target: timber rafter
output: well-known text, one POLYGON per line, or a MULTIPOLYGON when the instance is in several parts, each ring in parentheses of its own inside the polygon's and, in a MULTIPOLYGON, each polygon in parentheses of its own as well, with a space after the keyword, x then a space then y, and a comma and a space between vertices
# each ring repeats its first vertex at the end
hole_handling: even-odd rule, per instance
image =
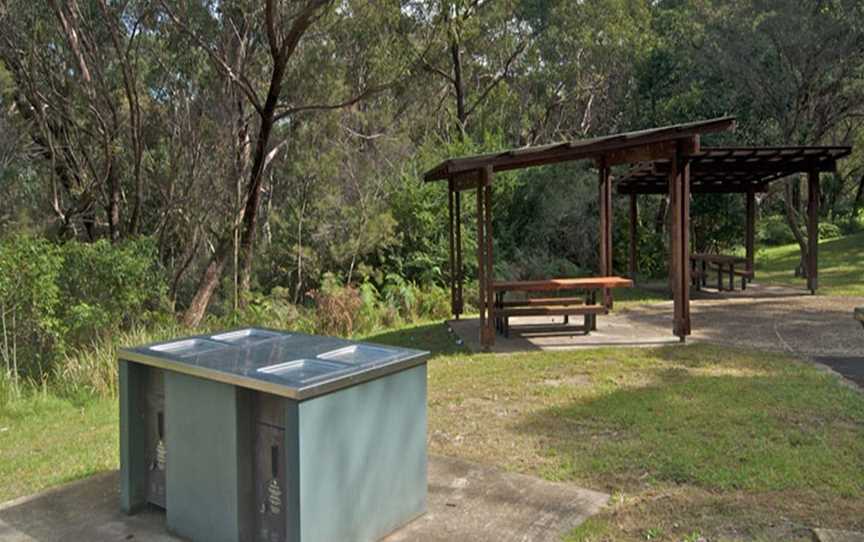
MULTIPOLYGON (((798 173, 821 172, 835 172, 837 160, 851 154, 851 146, 789 146, 785 147, 708 147, 690 155, 691 177, 691 193, 729 193, 766 192, 770 182, 798 173)), ((665 159, 641 163, 617 181, 616 189, 619 194, 664 194, 668 192, 668 174, 671 162, 665 159)))

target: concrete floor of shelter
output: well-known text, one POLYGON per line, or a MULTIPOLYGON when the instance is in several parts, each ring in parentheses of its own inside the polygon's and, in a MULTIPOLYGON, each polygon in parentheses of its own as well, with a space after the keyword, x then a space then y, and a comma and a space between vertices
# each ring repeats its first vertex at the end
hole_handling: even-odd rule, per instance
MULTIPOLYGON (((785 352, 827 365, 864 388, 864 331, 854 317, 854 307, 864 305, 863 297, 814 296, 803 290, 750 284, 746 290, 724 291, 709 288, 693 292, 691 303, 692 334, 688 342, 704 341, 754 349, 785 352)), ((491 352, 510 353, 538 350, 559 350, 613 346, 653 346, 679 344, 678 338, 672 335, 672 301, 617 307, 610 314, 597 317, 597 330, 587 335, 581 329, 582 317, 571 317, 569 326, 562 325, 562 317, 511 318, 510 338, 497 334, 491 352)), ((448 321, 450 326, 471 351, 480 351, 478 318, 448 321)))
MULTIPOLYGON (((560 540, 563 535, 603 508, 609 499, 609 495, 561 483, 550 482, 524 475, 508 473, 457 459, 432 456, 429 463, 428 512, 385 538, 387 542, 415 541, 428 542, 459 540, 511 542, 529 540, 540 542, 560 540)), ((181 539, 166 533, 164 512, 153 507, 133 516, 124 515, 119 508, 119 477, 116 470, 0 505, 0 542, 30 542, 77 541, 100 542, 131 540, 142 542, 175 542, 181 539)))

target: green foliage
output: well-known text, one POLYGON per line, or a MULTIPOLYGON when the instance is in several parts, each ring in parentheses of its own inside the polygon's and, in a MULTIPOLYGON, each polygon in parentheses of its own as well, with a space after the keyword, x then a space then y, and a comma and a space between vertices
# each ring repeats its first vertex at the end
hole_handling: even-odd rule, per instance
POLYGON ((855 214, 848 214, 841 217, 836 221, 838 225, 843 236, 844 235, 852 235, 864 231, 864 207, 855 214))
POLYGON ((588 273, 568 259, 550 254, 545 251, 530 248, 514 247, 510 256, 507 261, 499 263, 496 267, 496 274, 504 280, 529 280, 553 277, 575 277, 584 276, 588 273))
POLYGON ((287 289, 280 287, 275 287, 268 295, 256 291, 250 292, 245 306, 241 306, 237 311, 230 310, 224 316, 207 319, 207 327, 214 329, 224 329, 233 327, 248 326, 268 327, 280 329, 293 329, 299 331, 310 331, 313 327, 308 308, 293 303, 291 294, 287 289))
POLYGON ((73 242, 57 245, 43 238, 18 235, 0 241, 0 330, 4 334, 0 351, 7 376, 15 382, 19 376, 40 381, 51 376, 57 362, 76 354, 75 349, 134 326, 149 323, 153 316, 164 310, 164 275, 155 267, 157 260, 154 242, 148 239, 132 240, 114 245, 102 240, 92 244, 73 242))
POLYGON ((82 344, 96 337, 115 333, 120 330, 147 323, 154 311, 164 310, 164 298, 166 291, 164 275, 159 268, 155 243, 150 238, 140 238, 112 245, 106 239, 91 243, 67 242, 61 246, 63 264, 60 274, 58 315, 62 322, 67 341, 74 345, 82 344))
MULTIPOLYGON (((841 296, 864 296, 864 231, 849 236, 821 241, 819 248, 819 292, 826 295, 841 296)), ((800 262, 800 253, 797 243, 773 247, 766 247, 759 250, 756 259, 756 276, 760 282, 786 285, 801 288, 805 285, 805 279, 794 275, 793 271, 800 262)))
POLYGON ((388 275, 380 292, 371 282, 365 282, 356 287, 342 284, 334 275, 327 274, 319 289, 309 293, 315 303, 314 318, 314 332, 344 336, 367 334, 375 330, 428 319, 439 319, 447 317, 450 313, 449 291, 433 285, 422 287, 395 274, 388 275))
MULTIPOLYGON (((784 216, 778 215, 763 216, 757 221, 756 232, 756 240, 758 244, 763 244, 769 246, 776 246, 788 244, 797 242, 784 216)), ((847 223, 844 227, 828 221, 822 220, 819 224, 819 240, 839 238, 844 234, 844 230, 854 233, 856 227, 847 223)))
POLYGON ((757 221, 756 232, 756 239, 757 243, 770 246, 787 244, 795 242, 795 238, 784 217, 776 215, 762 217, 757 221))
POLYGON ((0 330, 2 337, 0 352, 7 378, 16 384, 19 376, 39 378, 50 364, 56 351, 62 350, 63 336, 63 324, 58 314, 58 307, 61 297, 59 286, 63 257, 59 248, 44 239, 21 235, 0 240, 0 330))
POLYGON ((835 239, 841 237, 842 233, 840 227, 830 222, 820 222, 818 229, 818 236, 820 240, 835 239))

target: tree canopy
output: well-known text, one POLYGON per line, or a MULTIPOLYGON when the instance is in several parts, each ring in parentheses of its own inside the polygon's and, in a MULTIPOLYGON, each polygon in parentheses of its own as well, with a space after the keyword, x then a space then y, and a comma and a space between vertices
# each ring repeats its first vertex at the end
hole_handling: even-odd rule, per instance
MULTIPOLYGON (((739 130, 711 142, 753 144, 853 144, 857 150, 824 185, 822 213, 839 227, 858 228, 864 189, 864 11, 860 1, 700 0, 267 0, 263 2, 180 0, 48 0, 47 4, 10 1, 0 6, 0 220, 4 232, 28 230, 52 240, 113 241, 150 237, 172 301, 190 325, 199 322, 212 303, 242 305, 250 292, 285 288, 298 303, 330 273, 343 282, 385 284, 388 276, 421 283, 442 283, 447 251, 445 190, 420 184, 420 172, 445 157, 516 146, 541 144, 731 114, 738 118, 739 130)), ((553 272, 580 273, 596 265, 596 193, 589 163, 511 173, 495 187, 495 234, 500 276, 524 277, 553 272)), ((740 244, 741 201, 713 196, 693 202, 697 244, 726 247, 740 244)), ((758 202, 767 224, 775 217, 802 243, 800 181, 793 177, 758 202)), ((663 274, 664 198, 644 200, 640 241, 645 244, 643 270, 663 274)))

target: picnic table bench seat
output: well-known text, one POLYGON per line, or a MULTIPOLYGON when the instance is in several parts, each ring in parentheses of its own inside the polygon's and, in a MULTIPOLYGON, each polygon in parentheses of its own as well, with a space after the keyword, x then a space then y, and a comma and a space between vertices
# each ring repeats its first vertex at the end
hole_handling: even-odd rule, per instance
POLYGON ((694 287, 698 290, 707 283, 708 271, 716 272, 718 292, 724 289, 722 284, 724 275, 729 277, 729 290, 734 290, 734 276, 741 276, 741 289, 745 290, 748 281, 752 281, 754 277, 754 271, 746 267, 748 263, 746 258, 730 255, 703 253, 695 253, 690 255, 691 267, 691 281, 694 287))
POLYGON ((509 318, 528 316, 563 316, 565 325, 569 323, 569 316, 581 315, 585 317, 584 327, 586 332, 596 329, 596 315, 608 314, 612 304, 612 295, 604 295, 602 304, 597 304, 596 295, 597 290, 603 290, 604 294, 611 288, 632 286, 632 280, 612 276, 608 277, 565 278, 521 281, 502 281, 492 283, 492 288, 495 293, 495 305, 490 312, 497 330, 509 337, 509 318), (587 293, 582 297, 526 297, 525 299, 505 300, 504 296, 508 292, 543 292, 568 291, 583 290, 587 293))

